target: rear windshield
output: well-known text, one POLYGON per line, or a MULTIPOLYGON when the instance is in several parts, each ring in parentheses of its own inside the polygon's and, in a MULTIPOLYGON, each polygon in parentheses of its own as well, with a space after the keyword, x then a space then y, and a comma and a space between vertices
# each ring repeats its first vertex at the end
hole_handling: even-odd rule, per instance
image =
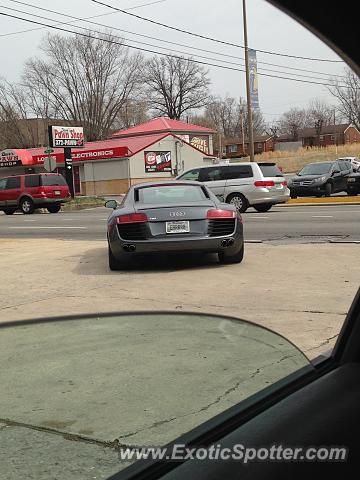
POLYGON ((180 185, 165 185, 149 187, 146 187, 135 190, 135 199, 139 202, 145 204, 163 204, 183 202, 196 202, 206 200, 205 194, 203 190, 200 186, 188 185, 180 185))
POLYGON ((299 176, 310 175, 320 175, 324 174, 329 173, 331 169, 334 164, 329 162, 330 163, 307 164, 298 174, 299 176))
POLYGON ((63 176, 61 175, 43 175, 42 177, 41 175, 42 186, 63 186, 67 185, 67 184, 63 176))
POLYGON ((276 164, 259 164, 260 169, 264 177, 283 177, 283 174, 276 164))

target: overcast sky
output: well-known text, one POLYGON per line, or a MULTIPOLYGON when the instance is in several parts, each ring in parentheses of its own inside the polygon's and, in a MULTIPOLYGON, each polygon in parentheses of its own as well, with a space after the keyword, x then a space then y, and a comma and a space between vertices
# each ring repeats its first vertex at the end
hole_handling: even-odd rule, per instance
MULTIPOLYGON (((166 24, 236 44, 243 44, 242 17, 241 0, 165 0, 159 3, 131 10, 132 12, 166 24)), ((248 0, 248 24, 249 46, 255 49, 308 57, 335 60, 341 59, 321 41, 296 22, 263 0, 248 0)), ((88 0, 22 0, 26 3, 82 18, 106 13, 108 15, 92 20, 114 27, 228 55, 236 57, 222 57, 213 53, 198 52, 183 47, 173 46, 173 50, 179 50, 219 59, 216 63, 227 65, 224 61, 243 64, 243 49, 214 43, 210 41, 200 39, 145 22, 111 10, 104 6, 98 5, 88 0)), ((268 121, 278 118, 281 113, 292 107, 304 107, 315 97, 334 104, 334 100, 324 86, 301 83, 263 76, 259 76, 259 97, 261 110, 268 121)), ((39 54, 38 45, 46 29, 7 35, 9 33, 38 28, 23 21, 0 16, 0 53, 1 75, 11 81, 19 80, 23 65, 26 59, 39 54)), ((268 69, 317 77, 317 79, 303 78, 305 80, 327 83, 327 76, 318 74, 285 69, 278 66, 263 65, 260 61, 287 67, 292 67, 334 75, 341 75, 345 67, 345 63, 332 63, 297 59, 271 55, 258 52, 258 70, 271 75, 290 76, 286 73, 263 71, 268 69)), ((212 83, 211 90, 215 94, 236 96, 245 96, 245 73, 208 67, 212 83)), ((53 23, 72 20, 67 18, 35 9, 9 0, 1 0, 0 12, 25 17, 22 13, 12 12, 3 8, 8 7, 55 19, 53 23)), ((151 0, 101 0, 102 2, 121 8, 127 8, 151 2, 151 0)), ((125 38, 165 46, 158 41, 149 40, 123 33, 125 38)), ((87 24, 88 27, 98 30, 102 28, 87 24)), ((211 60, 201 59, 206 62, 215 63, 211 60)), ((27 16, 33 20, 46 21, 27 16)), ((122 32, 114 32, 120 36, 122 32)), ((237 68, 235 64, 228 66, 237 68)), ((86 25, 78 22, 77 25, 86 25)))

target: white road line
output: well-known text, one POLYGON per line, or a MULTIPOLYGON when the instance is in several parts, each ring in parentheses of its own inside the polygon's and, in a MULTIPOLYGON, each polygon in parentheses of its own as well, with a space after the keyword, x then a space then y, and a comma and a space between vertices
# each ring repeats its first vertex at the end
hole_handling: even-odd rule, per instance
POLYGON ((37 220, 28 219, 24 219, 24 222, 34 222, 37 220))
POLYGON ((8 227, 8 229, 86 229, 89 227, 81 226, 16 226, 12 227, 8 227))
POLYGON ((316 215, 312 216, 312 218, 333 218, 333 216, 329 215, 316 215))
POLYGON ((245 218, 261 219, 267 219, 271 217, 267 216, 261 216, 256 215, 252 216, 246 216, 245 218))

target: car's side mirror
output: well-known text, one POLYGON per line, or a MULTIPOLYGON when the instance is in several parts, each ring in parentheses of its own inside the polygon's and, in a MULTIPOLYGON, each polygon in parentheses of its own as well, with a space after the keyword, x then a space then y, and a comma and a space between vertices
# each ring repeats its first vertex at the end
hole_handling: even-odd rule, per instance
POLYGON ((331 176, 335 176, 340 174, 341 173, 340 170, 334 170, 331 175, 331 176))
POLYGON ((107 208, 116 209, 118 205, 117 201, 115 200, 109 200, 105 202, 105 207, 107 208))

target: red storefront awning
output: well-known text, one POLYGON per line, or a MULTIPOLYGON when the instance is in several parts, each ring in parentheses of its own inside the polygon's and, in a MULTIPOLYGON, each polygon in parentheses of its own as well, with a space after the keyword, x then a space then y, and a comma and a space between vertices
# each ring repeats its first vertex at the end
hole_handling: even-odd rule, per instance
POLYGON ((7 149, 0 152, 0 167, 24 166, 32 166, 34 163, 33 157, 29 151, 24 149, 7 149))

